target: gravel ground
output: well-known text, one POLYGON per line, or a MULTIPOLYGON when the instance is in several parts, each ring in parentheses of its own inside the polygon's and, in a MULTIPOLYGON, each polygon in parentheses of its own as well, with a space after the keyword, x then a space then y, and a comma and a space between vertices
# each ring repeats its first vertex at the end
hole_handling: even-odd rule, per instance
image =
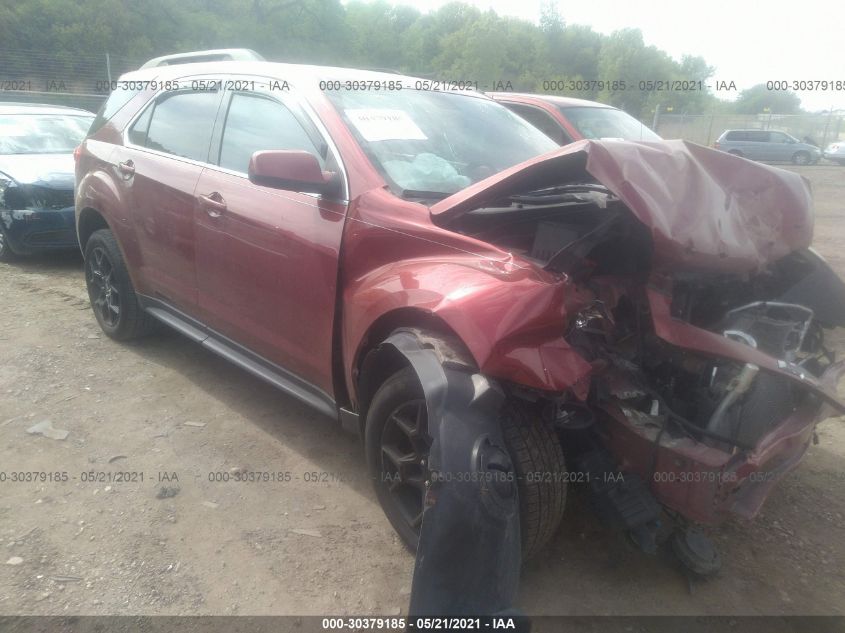
MULTIPOLYGON (((102 335, 89 309, 79 256, 48 256, 0 266, 0 471, 46 471, 69 480, 0 484, 0 614, 405 614, 414 560, 392 532, 369 487, 359 442, 301 405, 176 334, 164 332, 135 345, 119 345, 102 335), (289 474, 290 481, 231 482, 236 470, 289 474), (69 434, 62 440, 26 433, 31 426, 46 421, 69 434)), ((845 428, 837 418, 823 423, 804 463, 776 488, 761 516, 752 524, 729 523, 713 533, 725 563, 718 578, 690 585, 667 552, 646 557, 594 520, 577 489, 571 494, 563 528, 541 558, 525 565, 518 606, 529 614, 629 615, 646 614, 845 614, 845 428)), ((845 169, 833 166, 796 168, 813 182, 817 207, 816 246, 845 277, 845 169)), ((845 349, 842 332, 833 341, 841 354, 845 349)))

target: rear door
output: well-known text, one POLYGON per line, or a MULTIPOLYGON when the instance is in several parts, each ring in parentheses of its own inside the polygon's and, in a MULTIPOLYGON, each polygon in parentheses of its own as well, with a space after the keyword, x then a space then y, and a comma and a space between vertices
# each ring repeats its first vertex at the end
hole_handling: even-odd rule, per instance
POLYGON ((751 130, 744 132, 747 141, 744 144, 745 148, 743 152, 747 157, 756 160, 771 160, 771 148, 769 142, 769 133, 761 130, 751 130))
POLYGON ((154 295, 190 314, 196 314, 197 294, 194 215, 194 190, 207 160, 215 120, 223 92, 217 88, 208 90, 177 90, 161 94, 144 109, 128 127, 124 147, 118 148, 112 159, 133 210, 132 218, 141 254, 141 272, 148 287, 154 295))
POLYGON ((271 90, 267 80, 237 80, 230 83, 237 88, 226 93, 214 137, 211 165, 202 172, 196 191, 197 270, 200 306, 206 322, 215 330, 331 394, 332 331, 336 299, 338 258, 347 201, 254 185, 247 179, 248 160, 255 151, 273 149, 306 150, 316 155, 325 170, 340 171, 339 162, 326 136, 301 105, 286 92, 271 90))

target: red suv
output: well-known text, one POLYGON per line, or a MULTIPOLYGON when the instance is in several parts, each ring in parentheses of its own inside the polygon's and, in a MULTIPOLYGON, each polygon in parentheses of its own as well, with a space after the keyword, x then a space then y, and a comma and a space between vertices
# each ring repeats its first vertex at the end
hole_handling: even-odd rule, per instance
POLYGON ((575 98, 541 94, 521 93, 492 92, 488 95, 522 117, 561 145, 584 139, 606 139, 648 141, 662 140, 658 135, 635 118, 623 111, 603 103, 575 98))
POLYGON ((430 554, 418 560, 417 579, 447 572, 460 591, 431 600, 465 600, 455 610, 492 604, 484 592, 512 590, 508 581, 480 586, 494 573, 512 578, 521 556, 535 554, 559 527, 570 480, 589 487, 603 516, 626 529, 647 550, 654 550, 660 522, 674 521, 674 548, 686 563, 704 574, 716 567, 718 558, 694 526, 757 513, 773 482, 798 463, 820 419, 843 407, 832 387, 843 369, 823 343, 823 329, 845 324, 844 285, 809 247, 813 231, 808 185, 800 176, 681 141, 579 141, 562 148, 499 103, 478 93, 431 90, 429 82, 392 74, 248 61, 157 65, 124 75, 77 153, 77 225, 92 306, 103 331, 116 340, 136 338, 161 321, 362 435, 371 476, 387 516, 406 543, 430 554))

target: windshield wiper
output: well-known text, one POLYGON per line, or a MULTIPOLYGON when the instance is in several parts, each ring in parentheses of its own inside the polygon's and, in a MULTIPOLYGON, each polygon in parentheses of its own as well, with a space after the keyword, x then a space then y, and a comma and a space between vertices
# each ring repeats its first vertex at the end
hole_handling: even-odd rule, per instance
POLYGON ((506 199, 516 203, 532 203, 547 204, 557 201, 587 199, 594 197, 598 194, 610 198, 615 195, 602 185, 589 183, 574 184, 559 185, 522 193, 513 194, 506 199), (582 194, 587 194, 586 199, 582 194))
POLYGON ((410 199, 441 200, 453 194, 449 192, 428 191, 424 190, 403 189, 399 197, 406 199, 410 199))
POLYGON ((573 183, 571 184, 557 185, 516 195, 512 197, 525 196, 536 197, 566 193, 589 192, 595 191, 596 192, 610 194, 611 192, 603 185, 592 183, 573 183))

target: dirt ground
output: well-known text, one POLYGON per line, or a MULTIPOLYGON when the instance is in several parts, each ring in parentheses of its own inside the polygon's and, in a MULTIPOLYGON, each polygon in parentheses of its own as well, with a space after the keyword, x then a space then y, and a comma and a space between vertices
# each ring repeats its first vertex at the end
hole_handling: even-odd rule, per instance
MULTIPOLYGON (((37 257, 0 268, 0 471, 67 473, 67 481, 0 483, 0 614, 405 614, 414 560, 394 535, 368 485, 359 441, 297 403, 175 333, 162 333, 135 345, 119 345, 102 335, 88 306, 80 256, 37 257), (231 476, 233 469, 290 473, 290 482, 211 482, 216 472, 231 476), (26 429, 45 420, 70 433, 64 441, 27 433, 26 429), (85 481, 101 472, 103 481, 85 481)), ((529 614, 632 615, 845 614, 845 426, 837 419, 823 423, 804 463, 775 490, 762 515, 752 524, 731 523, 713 532, 724 561, 719 577, 690 585, 666 551, 649 558, 597 523, 576 490, 571 493, 563 528, 541 558, 525 565, 518 606, 529 614)), ((798 169, 813 182, 817 208, 816 246, 845 277, 845 167, 815 166, 798 169)), ((838 336, 835 347, 845 352, 845 337, 838 336)))

